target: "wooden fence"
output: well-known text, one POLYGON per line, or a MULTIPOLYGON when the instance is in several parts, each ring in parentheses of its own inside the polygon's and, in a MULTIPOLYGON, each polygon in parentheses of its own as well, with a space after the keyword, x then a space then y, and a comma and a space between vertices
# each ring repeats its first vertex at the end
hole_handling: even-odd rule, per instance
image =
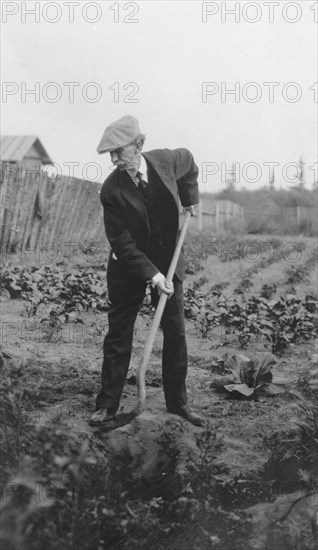
MULTIPOLYGON (((59 175, 55 180, 50 179, 45 172, 40 171, 37 175, 31 172, 22 173, 17 163, 0 163, 0 251, 6 250, 13 253, 28 249, 33 250, 37 246, 70 244, 81 245, 97 244, 102 247, 107 246, 104 228, 102 208, 99 195, 102 184, 59 175)), ((257 223, 265 216, 267 225, 269 220, 284 222, 286 226, 302 228, 303 223, 317 231, 317 207, 310 208, 300 207, 281 209, 278 205, 274 213, 264 206, 256 211, 248 209, 227 200, 214 200, 205 197, 199 206, 199 214, 196 219, 198 229, 210 228, 215 231, 231 227, 231 221, 248 223, 255 219, 257 223)))
POLYGON ((18 164, 13 164, 11 172, 4 165, 8 163, 2 163, 0 178, 0 213, 1 217, 0 234, 0 247, 13 252, 28 249, 32 249, 37 245, 41 246, 54 243, 61 245, 67 243, 86 244, 90 242, 106 243, 101 205, 99 193, 101 188, 100 184, 59 175, 55 180, 51 179, 43 172, 22 174, 18 164))
POLYGON ((216 231, 223 229, 227 229, 230 225, 230 224, 234 219, 239 222, 244 220, 244 209, 243 207, 228 200, 215 200, 204 198, 199 206, 198 219, 198 226, 199 230, 206 228, 210 228, 216 231))
POLYGON ((281 207, 275 204, 272 204, 261 207, 244 207, 244 216, 247 226, 251 231, 266 228, 275 230, 278 233, 305 233, 316 237, 318 230, 318 205, 314 204, 310 207, 299 206, 285 207, 281 207))

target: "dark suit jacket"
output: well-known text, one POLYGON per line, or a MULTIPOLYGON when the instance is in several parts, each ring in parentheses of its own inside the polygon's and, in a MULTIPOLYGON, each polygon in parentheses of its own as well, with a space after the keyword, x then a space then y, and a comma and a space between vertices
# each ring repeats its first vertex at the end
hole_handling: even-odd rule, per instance
MULTIPOLYGON (((112 250, 118 258, 116 262, 110 253, 108 268, 108 274, 118 277, 123 271, 131 277, 147 282, 160 270, 155 264, 155 259, 149 260, 150 227, 146 208, 140 197, 137 189, 127 172, 121 172, 116 168, 105 181, 102 187, 100 197, 104 211, 104 221, 106 234, 112 250)), ((198 181, 198 168, 195 163, 192 155, 187 149, 182 148, 174 150, 160 149, 142 153, 148 165, 155 170, 156 174, 171 193, 173 206, 167 212, 173 219, 169 218, 171 248, 172 252, 177 242, 179 227, 180 201, 182 206, 189 206, 199 203, 198 181)), ((185 278, 184 260, 181 256, 176 270, 176 274, 181 281, 185 278)))

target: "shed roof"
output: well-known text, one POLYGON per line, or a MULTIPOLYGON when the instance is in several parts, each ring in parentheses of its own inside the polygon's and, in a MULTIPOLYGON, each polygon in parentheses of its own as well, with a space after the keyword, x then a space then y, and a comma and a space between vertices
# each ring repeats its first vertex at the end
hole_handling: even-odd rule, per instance
POLYGON ((43 164, 52 164, 52 161, 44 147, 41 142, 37 136, 25 136, 9 135, 7 136, 1 136, 0 151, 0 157, 1 161, 8 162, 19 162, 23 160, 27 155, 28 151, 34 146, 39 153, 43 164))

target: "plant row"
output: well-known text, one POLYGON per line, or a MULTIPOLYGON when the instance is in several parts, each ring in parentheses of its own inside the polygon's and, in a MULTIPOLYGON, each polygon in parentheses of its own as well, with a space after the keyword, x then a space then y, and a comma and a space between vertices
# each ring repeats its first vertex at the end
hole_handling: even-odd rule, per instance
POLYGON ((185 312, 187 317, 193 320, 203 339, 212 337, 214 329, 219 326, 223 326, 226 334, 234 334, 243 349, 247 347, 253 337, 263 337, 270 343, 272 352, 280 354, 292 343, 302 340, 309 340, 317 335, 317 324, 318 300, 316 296, 308 295, 303 301, 290 294, 287 298, 281 297, 274 300, 269 300, 263 297, 257 297, 253 296, 241 303, 236 297, 215 297, 203 294, 190 288, 185 295, 185 312))
POLYGON ((105 275, 101 275, 92 269, 84 269, 80 267, 70 272, 59 266, 24 267, 12 266, 2 270, 1 275, 0 292, 6 292, 10 298, 22 298, 29 301, 29 315, 34 315, 37 309, 40 304, 57 304, 64 306, 58 308, 60 313, 81 310, 86 310, 90 308, 102 311, 107 310, 109 306, 107 298, 105 275))

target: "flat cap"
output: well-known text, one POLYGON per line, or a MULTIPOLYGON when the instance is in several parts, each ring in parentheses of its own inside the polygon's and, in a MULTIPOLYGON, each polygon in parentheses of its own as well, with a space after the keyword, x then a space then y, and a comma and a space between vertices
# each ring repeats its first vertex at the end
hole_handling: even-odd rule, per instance
POLYGON ((96 151, 100 154, 106 153, 112 151, 129 144, 141 133, 140 130, 138 120, 132 116, 126 115, 107 126, 99 144, 96 151))

